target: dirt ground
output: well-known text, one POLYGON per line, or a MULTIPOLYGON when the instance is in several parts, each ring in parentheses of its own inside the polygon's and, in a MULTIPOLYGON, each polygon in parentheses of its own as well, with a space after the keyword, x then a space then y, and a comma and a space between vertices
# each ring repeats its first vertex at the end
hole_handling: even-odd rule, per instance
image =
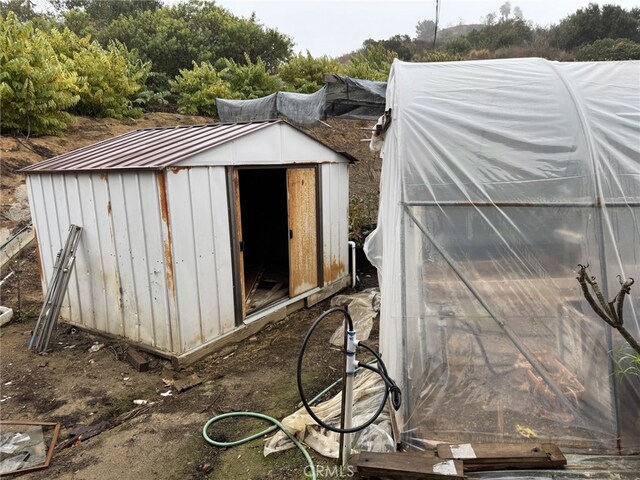
MULTIPOLYGON (((33 247, 25 251, 19 261, 20 275, 9 278, 2 287, 2 304, 18 305, 18 285, 23 312, 20 319, 0 328, 0 419, 61 422, 60 442, 77 428, 107 422, 108 428, 96 437, 56 453, 49 469, 28 476, 34 479, 177 479, 305 479, 305 460, 296 449, 263 458, 263 439, 233 448, 220 449, 205 443, 201 433, 204 423, 215 415, 232 411, 257 411, 281 419, 296 410, 299 401, 295 373, 297 356, 303 337, 311 323, 328 305, 328 300, 310 309, 304 309, 236 345, 230 346, 183 371, 174 371, 168 361, 152 356, 150 371, 139 373, 124 359, 125 344, 89 334, 66 324, 59 324, 47 355, 37 355, 26 348, 41 305, 42 297, 35 251, 33 247), (204 382, 179 394, 166 384, 196 373, 204 382), (148 406, 138 407, 133 400, 148 400, 148 406), (139 413, 134 418, 122 421, 128 412, 139 413), (89 351, 96 343, 105 345, 96 352, 89 351)), ((310 344, 305 364, 305 388, 313 395, 340 375, 340 355, 327 349, 328 338, 338 324, 337 319, 319 330, 317 340, 310 344)), ((230 441, 267 428, 258 421, 224 420, 210 430, 215 439, 230 441)), ((317 464, 332 469, 334 461, 312 454, 317 464)), ((370 271, 359 273, 370 284, 375 282, 370 271)))

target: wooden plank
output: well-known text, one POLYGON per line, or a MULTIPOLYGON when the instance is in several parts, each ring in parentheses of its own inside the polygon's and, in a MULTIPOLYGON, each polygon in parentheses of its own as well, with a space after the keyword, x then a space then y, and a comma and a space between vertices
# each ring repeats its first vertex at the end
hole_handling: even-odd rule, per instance
POLYGON ((528 469, 532 468, 541 469, 561 468, 567 464, 566 458, 555 444, 545 443, 510 444, 500 443, 489 443, 483 444, 475 443, 473 444, 438 445, 438 457, 445 459, 458 459, 463 461, 465 472, 485 471, 511 469, 528 469))
POLYGON ((133 348, 129 347, 126 351, 126 357, 129 363, 139 372, 145 372, 149 370, 149 360, 146 358, 133 348))
MULTIPOLYGON (((242 220, 240 198, 239 173, 237 169, 233 171, 234 191, 234 206, 237 234, 237 239, 241 247, 243 243, 242 228, 242 220)), ((244 268, 244 258, 243 249, 238 247, 239 255, 240 283, 241 300, 242 298, 244 300, 240 302, 242 305, 242 319, 246 319, 246 303, 247 297, 245 289, 244 268)))
POLYGON ((316 215, 316 170, 312 168, 292 168, 287 170, 288 198, 288 217, 290 234, 289 247, 289 267, 290 271, 289 288, 289 297, 294 297, 316 287, 318 281, 316 215))
POLYGON ((361 452, 355 465, 359 474, 365 475, 414 477, 418 476, 422 479, 442 479, 446 478, 463 479, 463 463, 459 460, 438 458, 432 455, 417 453, 393 452, 395 453, 361 452))

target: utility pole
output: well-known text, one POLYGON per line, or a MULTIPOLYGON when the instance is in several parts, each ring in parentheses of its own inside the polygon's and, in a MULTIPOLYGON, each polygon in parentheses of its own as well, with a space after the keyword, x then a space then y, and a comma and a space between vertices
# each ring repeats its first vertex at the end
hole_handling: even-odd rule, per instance
POLYGON ((437 35, 439 19, 440 7, 440 2, 439 0, 435 0, 436 4, 435 24, 434 35, 432 50, 435 50, 437 35))

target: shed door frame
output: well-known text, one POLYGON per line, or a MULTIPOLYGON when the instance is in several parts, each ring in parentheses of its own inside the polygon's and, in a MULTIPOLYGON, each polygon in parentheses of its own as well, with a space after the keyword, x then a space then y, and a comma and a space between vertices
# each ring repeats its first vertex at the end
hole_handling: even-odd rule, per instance
POLYGON ((230 225, 231 252, 233 271, 235 314, 236 318, 235 325, 242 326, 246 315, 244 293, 244 281, 242 267, 242 253, 240 249, 241 234, 238 229, 241 225, 240 204, 239 206, 241 192, 238 192, 237 174, 238 170, 253 169, 284 169, 313 168, 315 172, 316 186, 316 243, 317 271, 317 286, 321 288, 324 284, 323 269, 323 230, 322 226, 323 208, 321 201, 322 195, 322 180, 320 164, 279 164, 273 165, 227 166, 227 188, 229 225, 230 225))

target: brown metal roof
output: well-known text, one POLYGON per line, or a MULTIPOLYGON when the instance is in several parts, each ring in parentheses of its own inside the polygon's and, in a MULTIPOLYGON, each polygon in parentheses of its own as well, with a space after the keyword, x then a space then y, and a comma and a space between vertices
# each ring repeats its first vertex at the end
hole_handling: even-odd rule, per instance
POLYGON ((160 170, 206 150, 280 122, 272 121, 238 124, 216 124, 170 127, 150 128, 133 131, 29 166, 19 171, 41 173, 48 172, 112 170, 138 170, 142 169, 160 170))

